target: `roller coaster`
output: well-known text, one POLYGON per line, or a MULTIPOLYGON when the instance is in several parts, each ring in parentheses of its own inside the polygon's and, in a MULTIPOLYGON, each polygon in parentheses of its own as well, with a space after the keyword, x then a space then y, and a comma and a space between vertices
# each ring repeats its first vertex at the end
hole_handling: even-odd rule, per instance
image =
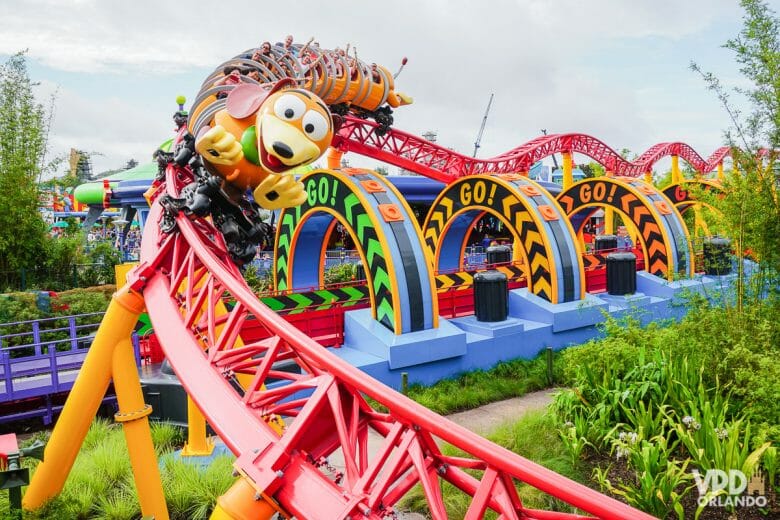
MULTIPOLYGON (((518 456, 431 412, 355 367, 294 327, 255 296, 242 277, 241 265, 254 254, 253 244, 268 232, 243 190, 231 190, 231 178, 269 202, 277 201, 283 181, 278 171, 299 153, 254 136, 271 125, 258 114, 256 126, 237 126, 234 140, 214 131, 220 118, 249 116, 274 99, 270 117, 291 121, 303 117, 299 132, 317 136, 301 114, 321 98, 333 113, 328 167, 302 175, 298 184, 283 184, 293 202, 281 208, 275 237, 275 286, 283 295, 263 301, 279 309, 289 304, 291 294, 323 285, 323 257, 330 235, 338 223, 352 236, 366 271, 366 281, 343 296, 370 300, 365 317, 351 320, 352 341, 386 345, 390 369, 454 356, 443 352, 442 342, 457 335, 457 349, 467 350, 466 334, 440 316, 438 294, 455 282, 468 287, 473 274, 462 262, 469 235, 483 215, 493 215, 512 233, 513 261, 502 267, 525 293, 510 305, 574 309, 587 299, 586 261, 579 235, 587 219, 601 207, 608 207, 633 226, 639 241, 637 253, 649 277, 670 280, 694 275, 690 236, 680 213, 695 202, 680 182, 664 193, 638 178, 663 156, 682 157, 703 174, 721 165, 729 150, 721 148, 705 160, 684 143, 662 143, 630 163, 599 140, 583 134, 545 135, 491 159, 472 159, 392 127, 391 108, 409 103, 409 98, 394 91, 393 74, 329 52, 297 46, 293 54, 275 46, 263 57, 261 49, 247 51, 226 64, 259 68, 260 75, 243 74, 232 84, 220 81, 228 75, 221 66, 204 83, 186 122, 182 120, 171 154, 161 156, 161 172, 147 194, 151 209, 143 237, 140 262, 113 299, 23 502, 33 510, 60 491, 109 382, 113 380, 120 409, 115 418, 125 429, 143 515, 168 518, 148 426, 149 407, 143 401, 129 338, 140 312, 147 311, 165 354, 192 401, 191 414, 203 416, 235 456, 236 484, 220 499, 213 518, 394 518, 397 503, 416 485, 421 485, 433 519, 448 518, 441 487, 450 484, 471 498, 466 519, 482 518, 489 509, 501 518, 584 519, 588 515, 526 509, 516 489, 523 482, 589 515, 606 519, 643 519, 649 516, 518 456), (381 176, 369 170, 340 168, 340 156, 347 152, 366 155, 446 183, 421 226, 401 193, 381 176), (526 176, 531 164, 553 153, 564 153, 564 180, 574 152, 587 155, 605 166, 609 176, 565 184, 557 197, 526 176), (369 434, 382 438, 375 454, 368 447, 369 434), (329 462, 336 455, 344 459, 344 471, 335 470, 329 462), (440 443, 454 445, 463 455, 446 455, 440 443), (232 170, 242 159, 241 168, 260 167, 260 173, 232 170), (293 371, 278 369, 280 362, 296 365, 293 371), (288 98, 301 89, 307 101, 288 98), (266 83, 276 89, 259 93, 266 83)), ((326 307, 339 297, 331 295, 314 304, 326 307)))

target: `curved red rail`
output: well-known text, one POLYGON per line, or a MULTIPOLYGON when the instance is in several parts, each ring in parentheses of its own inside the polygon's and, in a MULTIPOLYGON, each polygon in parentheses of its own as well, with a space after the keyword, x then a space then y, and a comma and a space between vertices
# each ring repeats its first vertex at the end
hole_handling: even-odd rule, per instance
MULTIPOLYGON (((574 519, 584 516, 525 509, 514 486, 522 481, 586 512, 608 519, 647 519, 651 517, 522 458, 433 413, 343 362, 258 301, 230 259, 221 236, 208 220, 175 216, 176 228, 168 235, 159 229, 164 214, 159 200, 155 200, 143 239, 139 272, 147 281, 144 291, 146 306, 165 353, 187 391, 237 458, 235 466, 263 496, 289 514, 308 519, 362 518, 379 519, 391 517, 393 506, 414 486, 420 483, 434 519, 448 518, 440 487, 445 480, 472 498, 466 518, 481 518, 487 509, 495 510, 501 518, 574 519), (243 345, 235 343, 250 315, 268 330, 269 338, 243 345), (381 448, 377 454, 368 454, 369 430, 381 436, 381 448), (462 457, 443 454, 436 441, 448 442, 464 452, 462 457), (343 473, 334 470, 326 458, 338 452, 345 460, 343 473), (267 424, 273 416, 284 416, 286 427, 281 435, 267 424), (300 373, 276 370, 275 362, 295 363, 300 373), (387 414, 371 408, 365 397, 371 397, 388 409, 387 414), (244 389, 235 382, 239 373, 252 380, 244 389), (236 302, 219 314, 220 301, 236 302)), ((193 178, 189 170, 169 165, 165 190, 174 197, 193 178)))
POLYGON ((655 163, 665 156, 677 155, 685 160, 701 173, 712 171, 731 152, 728 147, 718 148, 706 161, 686 143, 675 142, 661 143, 652 147, 632 162, 626 160, 602 141, 586 134, 572 133, 540 136, 498 156, 486 159, 468 157, 409 133, 392 128, 382 135, 377 134, 377 123, 347 115, 344 123, 334 138, 333 146, 344 152, 349 151, 370 157, 443 182, 450 182, 461 176, 490 172, 501 173, 514 173, 528 171, 534 163, 555 153, 574 152, 586 155, 616 175, 636 177, 650 171, 655 163))

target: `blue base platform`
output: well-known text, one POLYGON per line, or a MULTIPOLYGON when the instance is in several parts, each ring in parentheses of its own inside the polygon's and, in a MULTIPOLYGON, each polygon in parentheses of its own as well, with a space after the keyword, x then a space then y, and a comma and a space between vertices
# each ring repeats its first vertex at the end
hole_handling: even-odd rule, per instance
POLYGON ((589 295, 582 301, 552 304, 520 288, 509 292, 509 319, 499 322, 478 322, 473 316, 451 319, 440 318, 438 330, 431 330, 396 336, 372 319, 368 309, 350 311, 345 314, 345 344, 340 348, 331 348, 333 353, 390 387, 401 389, 401 373, 408 372, 409 382, 430 385, 442 379, 454 377, 461 373, 478 369, 487 369, 502 361, 520 358, 531 359, 548 346, 558 350, 593 339, 601 334, 598 327, 609 315, 618 318, 628 315, 634 316, 642 323, 682 318, 688 311, 686 303, 691 295, 700 294, 712 299, 720 297, 732 284, 734 275, 718 277, 702 276, 690 280, 668 281, 644 272, 637 272, 637 293, 625 296, 589 295))

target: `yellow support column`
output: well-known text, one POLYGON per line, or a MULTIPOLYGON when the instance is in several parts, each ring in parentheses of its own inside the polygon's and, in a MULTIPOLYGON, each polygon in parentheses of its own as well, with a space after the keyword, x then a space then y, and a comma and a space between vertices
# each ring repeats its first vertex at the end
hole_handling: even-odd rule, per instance
POLYGON ((206 422, 205 418, 191 397, 188 396, 188 434, 187 441, 182 450, 181 456, 210 456, 214 449, 214 443, 207 436, 206 422))
POLYGON ((126 440, 142 515, 159 520, 168 520, 168 513, 156 456, 149 427, 148 416, 152 411, 151 406, 145 404, 130 339, 128 338, 118 344, 113 356, 113 381, 119 407, 119 411, 115 416, 115 420, 122 424, 126 440))
POLYGON ((115 348, 123 341, 128 340, 144 306, 142 296, 124 287, 114 295, 93 341, 44 452, 44 461, 39 464, 23 499, 23 507, 28 510, 37 509, 60 492, 71 469, 86 434, 107 390, 112 373, 112 364, 115 348))
MULTIPOLYGON (((612 209, 607 206, 603 206, 604 216, 604 227, 603 234, 610 235, 614 233, 614 213, 612 209)), ((606 177, 614 177, 614 172, 606 171, 606 177)))
POLYGON ((683 181, 683 178, 679 166, 679 157, 676 155, 672 155, 671 158, 672 164, 671 169, 672 183, 676 184, 683 181))
POLYGON ((609 207, 603 207, 604 215, 604 229, 603 234, 609 235, 614 234, 614 213, 609 207))
POLYGON ((647 183, 652 185, 653 183, 653 178, 652 171, 646 171, 644 174, 644 181, 647 183))
POLYGON ((276 511, 267 501, 261 498, 257 499, 257 492, 253 486, 248 482, 246 478, 240 477, 227 492, 218 498, 217 504, 209 520, 268 520, 273 517, 276 511))
POLYGON ((563 189, 565 190, 573 185, 573 160, 571 152, 563 152, 562 154, 563 162, 562 166, 563 170, 563 189))
POLYGON ((327 155, 327 163, 329 169, 337 169, 341 168, 341 161, 343 154, 343 152, 333 147, 329 147, 327 155))
POLYGON ((720 161, 717 166, 717 179, 721 182, 723 182, 725 178, 724 171, 723 163, 724 162, 720 161))

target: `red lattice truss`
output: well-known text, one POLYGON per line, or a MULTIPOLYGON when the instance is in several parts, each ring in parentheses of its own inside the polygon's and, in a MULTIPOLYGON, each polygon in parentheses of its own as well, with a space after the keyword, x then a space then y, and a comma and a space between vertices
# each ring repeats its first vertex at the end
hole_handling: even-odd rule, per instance
POLYGON ((396 129, 390 129, 383 135, 376 134, 377 124, 348 115, 333 141, 333 146, 344 152, 352 152, 367 156, 443 182, 450 182, 459 177, 482 173, 508 173, 527 172, 535 162, 556 153, 569 152, 586 155, 616 175, 636 177, 652 170, 653 165, 663 157, 674 155, 681 157, 700 173, 711 172, 731 152, 728 147, 718 148, 706 161, 687 144, 678 142, 660 143, 650 148, 633 162, 627 161, 603 142, 589 135, 573 133, 540 136, 496 157, 485 159, 477 159, 460 154, 419 137, 396 129))

